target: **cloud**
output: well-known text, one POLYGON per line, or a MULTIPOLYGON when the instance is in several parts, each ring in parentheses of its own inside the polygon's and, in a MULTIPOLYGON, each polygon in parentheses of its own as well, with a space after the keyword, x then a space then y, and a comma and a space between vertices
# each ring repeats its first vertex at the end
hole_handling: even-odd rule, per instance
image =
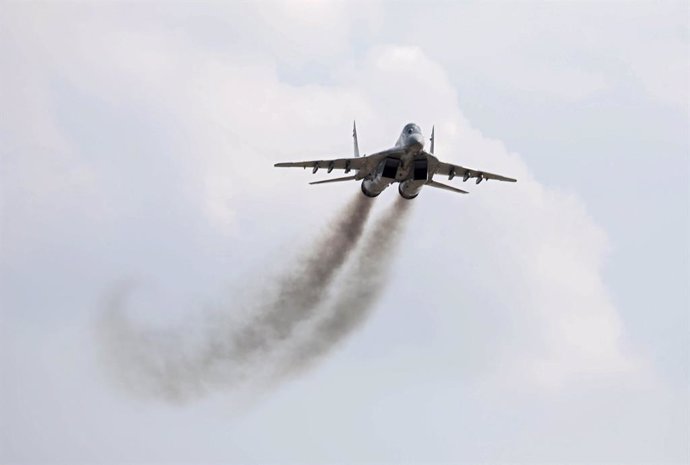
MULTIPOLYGON (((189 293, 214 302, 226 282, 238 287, 307 243, 324 217, 334 212, 356 185, 306 186, 309 172, 274 170, 273 162, 351 153, 350 121, 357 117, 361 150, 367 153, 391 145, 405 122, 417 121, 427 133, 435 123, 437 154, 441 159, 518 177, 518 184, 463 184, 473 193, 464 197, 425 188, 415 203, 389 285, 368 324, 321 365, 314 376, 301 383, 306 397, 290 397, 289 388, 231 432, 234 437, 216 437, 217 457, 284 452, 291 457, 322 453, 295 437, 294 428, 264 430, 298 414, 285 405, 298 398, 302 416, 330 424, 313 434, 327 442, 339 437, 357 444, 358 432, 375 430, 393 445, 413 449, 415 427, 388 413, 424 420, 426 435, 418 447, 438 445, 439 460, 459 457, 449 432, 460 426, 470 439, 477 422, 489 441, 505 445, 524 437, 498 430, 490 420, 496 402, 513 407, 514 392, 528 393, 525 432, 569 435, 568 427, 554 421, 556 433, 529 414, 544 398, 552 400, 553 412, 571 414, 559 396, 608 383, 615 386, 646 385, 646 365, 627 343, 624 325, 603 276, 610 242, 576 193, 559 190, 557 180, 538 180, 524 158, 484 135, 464 117, 446 67, 430 55, 428 47, 387 44, 367 45, 362 53, 350 53, 346 42, 353 37, 339 21, 341 4, 334 13, 324 6, 314 7, 325 22, 313 21, 309 5, 294 23, 277 21, 284 9, 242 7, 218 11, 214 20, 187 21, 184 8, 143 18, 115 6, 43 10, 38 17, 13 6, 6 47, 26 86, 15 95, 2 93, 2 104, 13 117, 2 129, 22 151, 3 185, 3 219, 16 233, 3 236, 3 273, 21 284, 3 297, 3 312, 9 322, 70 324, 85 343, 69 351, 49 337, 54 328, 41 326, 29 337, 18 331, 14 347, 38 349, 10 352, 38 369, 12 368, 13 391, 1 400, 21 428, 12 431, 14 448, 29 458, 36 446, 20 404, 23 383, 38 386, 42 353, 55 348, 50 363, 71 363, 93 347, 84 333, 98 307, 96 303, 113 278, 145 273, 166 285, 173 301, 192 319, 198 309, 189 293), (283 80, 279 55, 291 50, 300 70, 312 55, 323 59, 332 45, 337 52, 326 58, 329 79, 293 83, 283 80), (31 148, 38 130, 52 146, 68 148, 57 169, 31 148), (41 197, 45 209, 31 210, 31 192, 41 197), (332 27, 338 30, 321 43, 312 43, 332 27), (485 398, 472 396, 472 387, 492 393, 485 398), (240 43, 227 35, 247 32, 240 43), (253 23, 261 24, 260 33, 250 34, 253 23), (353 378, 371 382, 358 389, 353 378)), ((116 450, 104 425, 111 418, 119 420, 119 439, 146 434, 148 458, 173 457, 169 437, 141 430, 148 422, 133 422, 105 392, 94 365, 74 362, 67 380, 54 368, 40 386, 77 386, 86 403, 95 402, 97 417, 87 422, 100 434, 92 447, 116 450)), ((188 458, 207 451, 205 419, 221 408, 211 400, 192 415, 188 431, 177 418, 155 417, 160 431, 181 428, 188 458)), ((92 413, 63 411, 50 421, 57 439, 66 424, 77 426, 92 413)), ((68 457, 79 457, 79 442, 70 437, 69 442, 52 438, 43 442, 68 457)), ((51 412, 56 399, 31 391, 36 411, 51 412)), ((603 81, 587 75, 574 98, 594 91, 603 81)), ((141 312, 140 317, 169 320, 168 306, 160 305, 153 316, 141 312)), ((226 431, 226 421, 214 417, 213 431, 226 431)), ((582 430, 592 425, 590 417, 579 417, 582 430)), ((528 448, 521 453, 529 460, 537 452, 528 448)), ((500 417, 508 424, 510 407, 500 417)))
MULTIPOLYGON (((643 94, 653 101, 678 108, 686 108, 688 71, 686 56, 688 51, 687 28, 687 6, 682 2, 667 2, 663 8, 647 3, 629 4, 624 10, 615 4, 532 4, 527 8, 520 4, 474 3, 439 4, 417 9, 412 16, 407 8, 393 8, 375 17, 381 17, 370 33, 381 40, 413 44, 420 47, 449 71, 455 84, 461 84, 475 92, 492 92, 507 96, 533 99, 538 101, 574 103, 593 100, 610 93, 626 91, 631 87, 633 93, 643 94), (418 24, 433 25, 432 34, 418 24), (454 18, 443 22, 441 17, 454 18)), ((487 102, 495 102, 491 95, 485 95, 487 102)))
MULTIPOLYGON (((88 45, 74 36, 65 44, 80 43, 76 50, 65 51, 70 68, 63 70, 67 78, 94 95, 104 95, 114 106, 116 97, 128 102, 146 95, 145 112, 161 107, 169 111, 168 125, 189 148, 174 154, 180 167, 194 165, 187 175, 202 190, 194 194, 201 210, 227 228, 234 210, 243 209, 250 199, 269 199, 275 196, 275 188, 296 189, 301 173, 272 171, 270 163, 279 159, 310 158, 335 146, 333 140, 347 140, 336 131, 359 112, 364 112, 363 130, 377 133, 368 147, 388 146, 403 123, 413 119, 428 127, 437 123, 439 156, 448 160, 516 176, 520 181, 516 186, 482 185, 467 199, 462 218, 445 226, 457 231, 467 222, 486 234, 465 236, 472 251, 468 253, 463 246, 446 254, 449 266, 456 260, 469 258, 501 269, 493 271, 493 285, 507 296, 501 299, 509 316, 538 329, 530 351, 516 350, 504 355, 511 366, 516 356, 538 382, 561 383, 584 372, 605 372, 630 369, 634 364, 622 350, 620 319, 601 280, 601 268, 606 246, 605 234, 596 226, 574 194, 565 194, 538 183, 518 155, 509 153, 499 142, 487 139, 466 121, 455 103, 457 97, 443 69, 416 47, 386 46, 375 48, 352 69, 345 64, 339 85, 293 86, 281 83, 274 71, 261 60, 218 56, 188 47, 176 37, 148 36, 111 27, 100 32, 97 42, 109 57, 106 65, 88 66, 88 45), (136 87, 123 86, 123 80, 139 83, 136 87), (502 257, 494 256, 500 245, 502 257), (316 135, 305 140, 303 134, 316 135), (134 58, 127 51, 136 50, 134 58)), ((81 27, 85 34, 103 28, 99 21, 81 27)), ((433 233, 434 218, 425 218, 429 233, 433 233)), ((322 189, 319 194, 334 199, 333 190, 322 189)), ((304 200, 315 206, 315 200, 305 191, 304 200)), ((427 207, 432 211, 439 210, 439 200, 427 207)))

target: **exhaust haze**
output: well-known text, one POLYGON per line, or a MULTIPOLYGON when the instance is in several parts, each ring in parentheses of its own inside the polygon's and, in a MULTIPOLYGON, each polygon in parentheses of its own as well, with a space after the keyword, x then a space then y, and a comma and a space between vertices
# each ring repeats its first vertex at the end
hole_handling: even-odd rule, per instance
POLYGON ((278 277, 276 284, 262 295, 256 296, 254 303, 228 305, 220 311, 206 313, 200 322, 175 331, 138 328, 125 314, 125 301, 131 286, 124 286, 114 292, 108 301, 100 326, 106 362, 115 372, 116 377, 128 388, 141 395, 159 397, 172 401, 182 401, 205 394, 211 388, 233 386, 243 381, 259 378, 268 367, 266 362, 291 336, 298 326, 313 316, 327 293, 329 286, 360 238, 374 200, 358 193, 311 249, 278 277), (242 320, 238 320, 238 315, 248 315, 242 320))
POLYGON ((377 300, 385 289, 397 247, 403 232, 403 228, 412 206, 409 200, 398 197, 382 218, 377 220, 371 231, 367 233, 360 249, 342 280, 343 285, 337 289, 334 303, 323 310, 308 334, 288 351, 277 376, 293 376, 307 368, 329 353, 333 349, 349 334, 365 321, 377 300))

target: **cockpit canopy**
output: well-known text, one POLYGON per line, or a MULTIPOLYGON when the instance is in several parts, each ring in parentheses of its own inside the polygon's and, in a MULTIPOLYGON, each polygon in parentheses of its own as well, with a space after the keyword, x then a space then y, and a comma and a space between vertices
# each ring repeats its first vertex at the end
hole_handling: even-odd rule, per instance
POLYGON ((421 130, 419 126, 413 123, 409 123, 404 127, 403 132, 404 134, 408 134, 408 135, 416 133, 421 134, 421 130))

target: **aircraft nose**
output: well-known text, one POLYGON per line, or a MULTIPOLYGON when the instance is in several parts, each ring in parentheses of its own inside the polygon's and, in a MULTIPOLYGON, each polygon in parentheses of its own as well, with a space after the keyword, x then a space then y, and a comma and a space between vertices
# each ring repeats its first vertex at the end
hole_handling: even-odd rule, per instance
POLYGON ((422 135, 418 133, 415 133, 409 136, 409 142, 411 145, 415 145, 421 147, 423 147, 424 143, 424 140, 422 135))

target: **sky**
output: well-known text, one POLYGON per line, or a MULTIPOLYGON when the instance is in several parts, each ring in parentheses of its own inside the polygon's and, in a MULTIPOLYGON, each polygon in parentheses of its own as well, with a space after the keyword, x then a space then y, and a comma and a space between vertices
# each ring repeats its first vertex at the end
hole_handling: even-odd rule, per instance
MULTIPOLYGON (((333 2, 226 3, 1 2, 0 16, 0 464, 269 463, 560 463, 690 463, 689 351, 690 253, 688 6, 682 2, 333 2), (335 280, 318 312, 328 315, 350 291, 347 275, 375 285, 376 297, 362 321, 311 365, 293 376, 237 386, 215 381, 178 399, 122 378, 99 329, 112 297, 124 284, 132 288, 125 308, 136 323, 170 336, 170 354, 203 340, 212 315, 233 319, 273 290, 274 283, 336 226, 360 187, 350 183, 308 186, 326 175, 272 168, 275 162, 350 156, 352 120, 357 119, 360 150, 368 154, 392 146, 406 122, 417 122, 427 136, 435 125, 436 155, 444 161, 516 177, 518 184, 452 182, 472 192, 466 196, 424 188, 397 229, 381 233, 379 220, 397 208, 395 186, 375 200, 363 236, 381 238, 392 252, 376 272, 350 264, 335 280)), ((141 353, 126 363, 134 365, 152 355, 141 353)), ((275 356, 265 364, 288 363, 275 356)))

